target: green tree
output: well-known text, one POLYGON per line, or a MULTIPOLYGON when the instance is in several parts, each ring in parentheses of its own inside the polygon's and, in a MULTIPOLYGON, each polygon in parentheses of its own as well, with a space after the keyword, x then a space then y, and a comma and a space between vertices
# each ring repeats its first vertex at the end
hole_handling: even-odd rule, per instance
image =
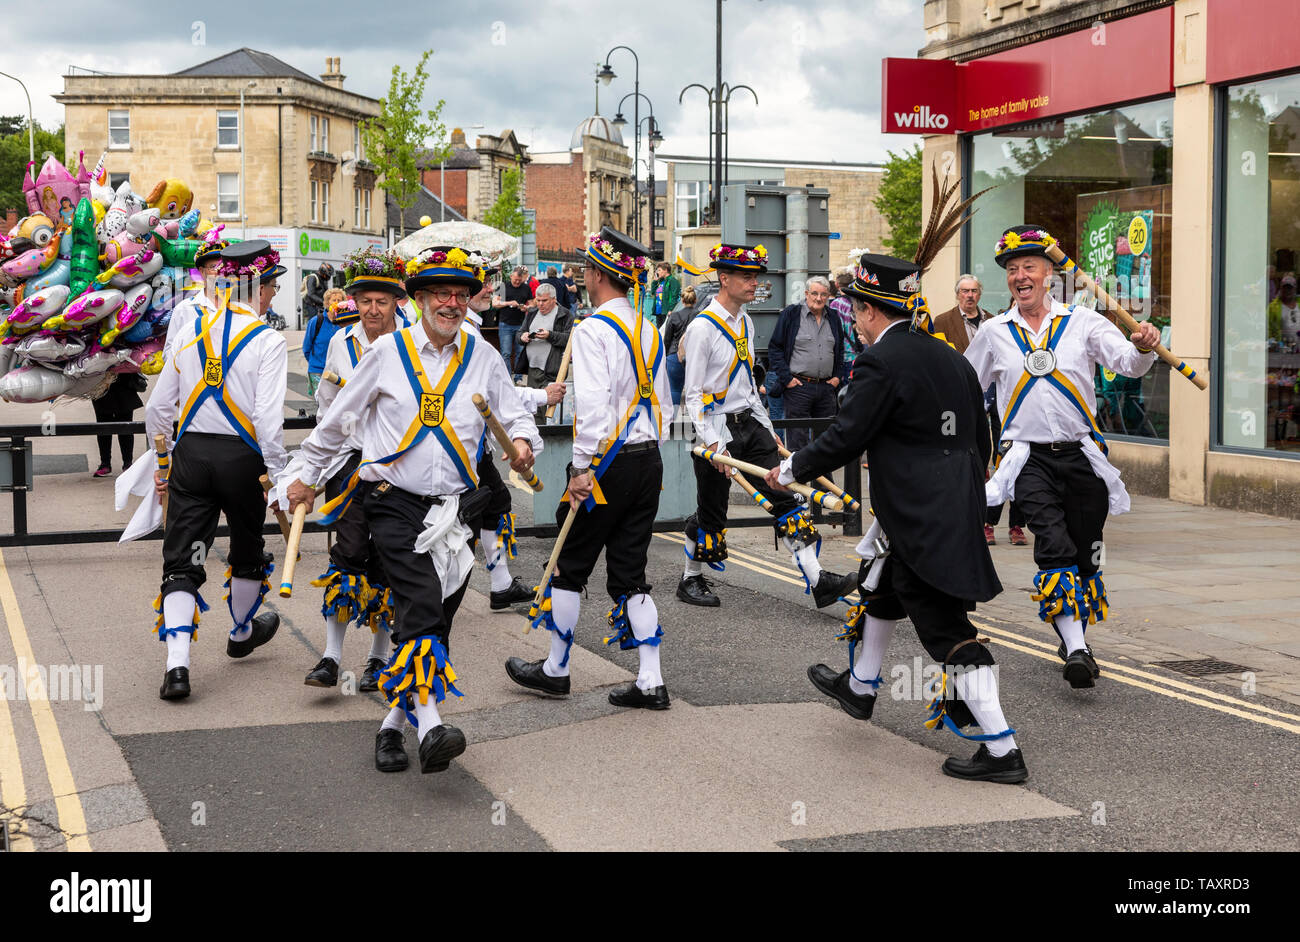
MULTIPOLYGON (((29 158, 29 143, 26 117, 14 116, 0 116, 0 130, 9 133, 0 133, 0 213, 9 208, 16 209, 21 217, 28 214, 22 188, 24 175, 29 158)), ((37 122, 34 126, 34 146, 37 165, 33 170, 38 173, 43 160, 42 154, 49 151, 66 164, 64 128, 61 124, 56 131, 46 130, 37 122)), ((74 166, 72 172, 77 173, 74 166)))
POLYGON ((450 152, 445 142, 446 129, 440 119, 445 100, 439 99, 434 108, 424 111, 422 107, 428 75, 426 64, 433 51, 425 50, 413 74, 409 75, 397 65, 393 66, 388 94, 382 98, 380 115, 362 122, 366 157, 376 165, 380 180, 379 185, 402 211, 400 227, 401 237, 405 236, 405 212, 415 204, 421 182, 421 162, 435 164, 450 152), (436 142, 432 147, 425 146, 428 141, 436 142))
POLYGON ((889 151, 878 194, 874 202, 875 207, 886 219, 890 232, 883 242, 891 254, 899 258, 912 259, 915 255, 921 235, 923 190, 921 146, 917 144, 909 151, 898 154, 889 151))
POLYGON ((483 223, 515 237, 521 236, 532 231, 532 222, 525 216, 519 193, 522 177, 522 170, 517 167, 506 171, 503 176, 502 191, 493 206, 484 214, 483 223))

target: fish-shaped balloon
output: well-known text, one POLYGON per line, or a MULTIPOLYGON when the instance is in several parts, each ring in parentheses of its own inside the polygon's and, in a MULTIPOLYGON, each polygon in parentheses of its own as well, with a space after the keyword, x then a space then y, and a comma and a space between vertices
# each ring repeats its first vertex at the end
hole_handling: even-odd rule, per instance
POLYGON ((125 304, 103 322, 108 326, 100 335, 99 346, 106 347, 111 346, 122 332, 132 327, 145 313, 148 308, 152 290, 148 284, 139 284, 125 291, 125 304))
POLYGON ((124 289, 149 280, 163 268, 163 258, 161 253, 150 249, 146 249, 139 254, 122 258, 95 278, 96 283, 124 289))
POLYGON ((115 313, 125 302, 123 292, 110 288, 101 290, 89 291, 69 303, 60 314, 45 322, 42 326, 49 330, 78 330, 98 322, 115 313))
POLYGON ((32 249, 4 263, 0 268, 11 279, 28 279, 44 271, 52 265, 59 255, 60 239, 55 236, 44 247, 32 249))
POLYGON ((69 260, 60 257, 47 269, 26 282, 26 296, 35 291, 43 290, 45 288, 58 285, 66 286, 70 284, 71 270, 71 264, 69 260))
POLYGON ((199 209, 194 208, 182 215, 178 221, 177 229, 179 237, 187 238, 193 235, 198 228, 200 220, 201 214, 199 209))
POLYGON ((26 296, 22 302, 18 304, 0 327, 0 337, 11 333, 24 333, 40 327, 45 321, 58 313, 64 306, 69 296, 69 287, 56 285, 38 291, 26 296))

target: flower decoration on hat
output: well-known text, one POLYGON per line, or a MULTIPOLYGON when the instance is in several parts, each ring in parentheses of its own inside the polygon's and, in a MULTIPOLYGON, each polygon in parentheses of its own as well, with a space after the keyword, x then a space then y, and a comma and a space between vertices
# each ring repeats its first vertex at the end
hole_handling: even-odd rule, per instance
POLYGON ((345 290, 350 296, 365 290, 386 290, 401 296, 405 295, 404 281, 407 276, 407 264, 394 250, 381 251, 371 245, 347 255, 343 263, 343 271, 347 279, 345 290))
POLYGON ((279 265, 280 259, 279 253, 270 248, 256 256, 249 263, 241 264, 231 259, 223 259, 218 274, 224 278, 265 277, 279 265))
POLYGON ((1031 230, 1020 233, 1010 230, 1003 234, 996 247, 995 254, 999 255, 1004 252, 1031 246, 1037 246, 1045 249, 1053 245, 1057 244, 1057 240, 1044 230, 1031 230))
POLYGON ((650 266, 650 260, 645 256, 632 254, 622 251, 599 233, 593 233, 588 238, 587 256, 603 268, 629 281, 642 282, 650 266))

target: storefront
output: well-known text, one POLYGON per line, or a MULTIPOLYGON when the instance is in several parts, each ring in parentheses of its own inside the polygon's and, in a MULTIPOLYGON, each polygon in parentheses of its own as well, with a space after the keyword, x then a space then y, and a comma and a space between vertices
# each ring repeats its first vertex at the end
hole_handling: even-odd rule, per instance
MULTIPOLYGON (((983 307, 1000 312, 1011 304, 1002 273, 992 260, 992 248, 1007 225, 1040 223, 1061 241, 1062 249, 1138 318, 1158 325, 1164 344, 1212 380, 1208 393, 1197 390, 1161 362, 1139 381, 1099 370, 1094 382, 1100 423, 1134 492, 1300 517, 1300 305, 1296 288, 1300 250, 1300 45, 1284 38, 1296 11, 1294 0, 1179 0, 1161 5, 1138 1, 1098 19, 1094 4, 1077 3, 1081 18, 1071 30, 1059 27, 1072 4, 1058 5, 1051 28, 1035 33, 1032 18, 977 36, 953 59, 886 60, 883 117, 885 132, 925 134, 925 161, 961 174, 966 195, 988 188, 961 240, 932 267, 926 286, 931 310, 945 311, 955 300, 947 293, 959 273, 972 272, 984 282, 983 307), (970 54, 976 40, 992 53, 970 54)), ((1095 305, 1096 300, 1059 286, 1062 301, 1095 305)))
POLYGON ((300 293, 302 282, 306 275, 317 270, 321 264, 328 262, 336 271, 335 283, 341 287, 343 260, 354 251, 370 246, 382 250, 386 248, 385 239, 380 236, 355 234, 329 230, 284 228, 249 228, 248 238, 266 239, 279 254, 287 272, 279 281, 272 309, 284 317, 290 329, 301 329, 306 326, 302 319, 300 293))

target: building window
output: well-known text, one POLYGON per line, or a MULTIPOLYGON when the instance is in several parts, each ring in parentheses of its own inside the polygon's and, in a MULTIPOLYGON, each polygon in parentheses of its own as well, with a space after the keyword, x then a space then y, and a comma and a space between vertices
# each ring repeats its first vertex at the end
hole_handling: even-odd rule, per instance
POLYGON ((130 144, 130 133, 129 110, 108 110, 109 148, 128 148, 130 144))
POLYGON ((112 191, 116 192, 122 183, 129 183, 129 173, 109 173, 109 186, 112 191))
POLYGON ((320 150, 324 152, 330 152, 329 140, 330 120, 327 116, 321 119, 321 131, 320 150))
MULTIPOLYGON (((971 137, 972 192, 995 184, 999 186, 981 197, 970 227, 968 270, 984 279, 983 307, 997 313, 1012 305, 1003 272, 993 260, 993 250, 1006 225, 1023 222, 1043 226, 1070 256, 1138 320, 1149 320, 1161 329, 1163 344, 1171 345, 1171 290, 1173 102, 1171 98, 1050 121, 1004 128, 971 137)), ((1142 378, 1131 379, 1099 367, 1093 383, 1098 422, 1103 434, 1155 439, 1169 438, 1169 367, 1159 360, 1142 378)), ((1097 306, 1097 301, 1057 279, 1054 297, 1064 303, 1097 306)))
POLYGON ((362 203, 363 213, 363 228, 368 230, 371 229, 371 205, 372 191, 368 189, 363 191, 362 203))
POLYGON ((354 123, 353 128, 353 150, 355 159, 359 161, 364 159, 362 140, 361 127, 359 123, 354 123))
POLYGON ((319 150, 318 144, 319 136, 319 118, 315 115, 311 115, 309 120, 310 130, 310 145, 309 152, 313 153, 319 150))
POLYGON ((218 215, 225 218, 236 218, 240 215, 239 196, 239 177, 237 173, 217 173, 217 193, 218 215))
POLYGON ((1217 368, 1221 371, 1218 445, 1300 453, 1300 301, 1296 300, 1297 256, 1300 252, 1300 84, 1300 74, 1229 87, 1226 92, 1222 178, 1221 261, 1222 287, 1215 319, 1221 332, 1217 368))
POLYGON ((218 135, 217 146, 223 148, 239 148, 238 110, 217 110, 217 131, 218 135))
POLYGON ((654 211, 654 225, 657 227, 663 227, 665 223, 665 210, 662 208, 656 208, 654 211))
POLYGON ((320 181, 320 222, 326 225, 330 224, 329 206, 330 192, 330 182, 320 181))
POLYGON ((310 221, 314 223, 319 221, 318 208, 318 182, 314 180, 310 182, 310 221))
POLYGON ((675 229, 682 229, 695 228, 701 224, 701 212, 703 208, 701 194, 702 184, 697 181, 678 181, 675 185, 676 192, 675 197, 675 229))

